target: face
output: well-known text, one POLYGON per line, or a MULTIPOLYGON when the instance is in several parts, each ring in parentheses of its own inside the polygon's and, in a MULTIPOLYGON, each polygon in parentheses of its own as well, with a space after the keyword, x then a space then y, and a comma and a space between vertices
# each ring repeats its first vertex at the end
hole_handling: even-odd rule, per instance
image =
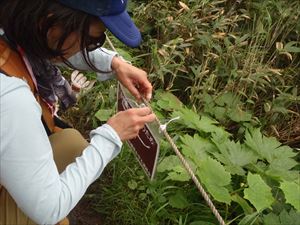
MULTIPOLYGON (((99 47, 100 47, 102 41, 103 43, 105 39, 105 35, 104 33, 106 29, 102 22, 100 21, 95 21, 90 25, 89 32, 89 37, 87 40, 87 44, 86 48, 89 50, 93 50, 99 47)), ((73 55, 80 51, 81 34, 74 32, 68 36, 63 44, 62 48, 65 52, 64 56, 65 58, 69 58, 73 55)), ((61 36, 63 32, 61 27, 57 26, 50 28, 48 32, 48 44, 50 48, 55 49, 57 45, 57 42, 61 36)), ((57 58, 52 61, 56 61, 57 62, 62 60, 57 58)))

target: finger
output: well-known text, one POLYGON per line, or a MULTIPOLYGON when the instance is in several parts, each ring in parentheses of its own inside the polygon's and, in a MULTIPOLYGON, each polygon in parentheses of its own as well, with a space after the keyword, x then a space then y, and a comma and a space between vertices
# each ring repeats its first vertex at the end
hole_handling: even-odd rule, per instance
POLYGON ((144 95, 147 101, 150 101, 152 97, 152 86, 150 82, 149 82, 147 78, 146 78, 140 83, 139 84, 141 93, 144 95))
POLYGON ((141 120, 144 124, 147 123, 153 122, 154 121, 156 117, 155 114, 152 113, 148 115, 142 117, 141 120))
POLYGON ((138 100, 142 99, 141 98, 141 96, 138 90, 135 85, 131 82, 127 82, 126 84, 122 84, 127 87, 128 91, 138 100))
POLYGON ((88 86, 86 86, 86 90, 88 90, 92 88, 96 82, 96 80, 91 80, 93 81, 90 81, 88 86))
POLYGON ((82 85, 87 81, 87 77, 83 76, 79 79, 78 83, 82 85))
POLYGON ((74 70, 71 75, 71 81, 73 82, 78 74, 80 72, 76 70, 74 70))
POLYGON ((74 80, 77 84, 78 82, 79 84, 80 78, 81 80, 84 75, 81 73, 77 74, 77 75, 74 80))
POLYGON ((86 86, 87 88, 90 84, 90 81, 86 81, 80 86, 85 89, 86 89, 86 86))
POLYGON ((141 116, 145 116, 150 114, 151 113, 151 109, 148 107, 144 107, 142 108, 136 108, 132 109, 135 113, 136 115, 141 116))

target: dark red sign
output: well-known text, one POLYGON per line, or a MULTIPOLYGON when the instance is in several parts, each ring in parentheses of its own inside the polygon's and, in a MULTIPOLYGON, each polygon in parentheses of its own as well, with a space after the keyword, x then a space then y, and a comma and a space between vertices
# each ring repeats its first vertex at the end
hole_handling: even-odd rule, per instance
MULTIPOLYGON (((159 143, 154 134, 151 130, 149 124, 146 124, 143 129, 139 130, 139 135, 135 138, 128 141, 128 143, 135 153, 140 164, 150 179, 153 179, 155 173, 159 152, 159 143)), ((120 83, 118 86, 118 111, 123 111, 127 109, 139 107, 132 96, 129 93, 120 83)))

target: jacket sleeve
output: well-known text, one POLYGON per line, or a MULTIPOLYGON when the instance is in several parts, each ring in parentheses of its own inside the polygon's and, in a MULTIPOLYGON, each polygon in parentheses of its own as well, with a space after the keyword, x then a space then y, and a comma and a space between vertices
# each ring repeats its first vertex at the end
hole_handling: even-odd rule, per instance
POLYGON ((122 143, 114 130, 107 124, 92 131, 90 144, 76 161, 68 166, 63 173, 59 174, 54 161, 51 146, 41 121, 41 110, 39 106, 25 82, 19 79, 0 75, 0 98, 1 126, 0 133, 1 137, 0 154, 0 183, 7 189, 22 211, 38 224, 55 224, 67 215, 79 201, 85 192, 88 186, 99 177, 105 167, 120 151, 122 143))

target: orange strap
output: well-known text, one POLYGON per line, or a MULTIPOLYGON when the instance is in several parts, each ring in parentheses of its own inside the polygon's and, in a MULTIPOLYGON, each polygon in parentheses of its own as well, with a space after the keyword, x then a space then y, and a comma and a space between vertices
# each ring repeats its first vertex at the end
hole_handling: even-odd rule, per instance
POLYGON ((30 88, 36 99, 39 103, 42 109, 42 115, 45 122, 51 132, 53 133, 58 131, 62 129, 56 127, 53 118, 51 111, 47 105, 39 96, 35 86, 26 66, 20 56, 17 52, 10 49, 6 42, 0 39, 0 69, 10 76, 17 77, 26 81, 30 87, 30 88))

